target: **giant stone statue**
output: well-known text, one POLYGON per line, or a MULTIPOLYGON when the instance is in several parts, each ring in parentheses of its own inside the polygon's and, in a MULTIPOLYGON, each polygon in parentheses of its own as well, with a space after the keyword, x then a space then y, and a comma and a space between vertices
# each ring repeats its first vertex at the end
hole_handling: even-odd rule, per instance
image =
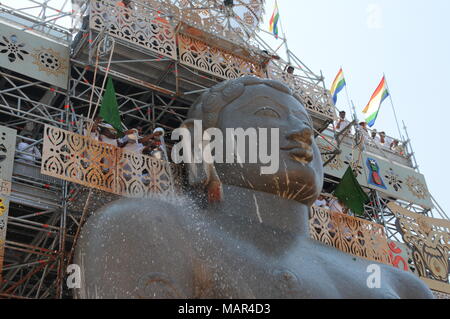
POLYGON ((174 198, 124 199, 110 204, 91 216, 84 227, 75 255, 75 263, 81 266, 82 284, 76 295, 80 298, 431 298, 432 294, 422 281, 409 273, 381 264, 381 288, 370 289, 368 285, 369 266, 375 263, 352 256, 309 238, 309 209, 321 190, 323 179, 321 156, 314 140, 311 120, 304 107, 286 86, 278 82, 249 77, 223 82, 209 90, 193 105, 184 127, 192 129, 192 120, 203 120, 203 129, 214 127, 224 130, 228 128, 280 128, 280 169, 275 175, 260 175, 260 164, 186 165, 187 187, 183 194, 174 198))

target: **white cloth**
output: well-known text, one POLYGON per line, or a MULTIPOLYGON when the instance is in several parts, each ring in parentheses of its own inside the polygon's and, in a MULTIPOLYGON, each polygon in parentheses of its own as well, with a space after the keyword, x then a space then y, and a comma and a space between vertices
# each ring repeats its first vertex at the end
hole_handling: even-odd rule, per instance
POLYGON ((348 120, 344 119, 345 120, 339 119, 335 122, 335 127, 337 132, 341 132, 351 123, 348 120), (339 129, 338 127, 339 124, 339 129))
POLYGON ((359 131, 361 134, 363 138, 365 143, 373 141, 372 140, 372 139, 368 132, 362 128, 360 127, 359 131))
POLYGON ((144 147, 145 146, 141 143, 136 143, 132 141, 129 141, 124 148, 125 151, 137 153, 141 154, 144 147))
POLYGON ((372 135, 370 138, 372 142, 380 146, 381 145, 380 140, 380 138, 377 134, 373 139, 372 135))
POLYGON ((17 147, 17 150, 25 153, 27 154, 19 153, 18 158, 24 160, 25 162, 33 164, 35 161, 41 159, 41 154, 39 150, 38 150, 36 146, 31 146, 28 144, 24 142, 20 142, 17 147))
MULTIPOLYGON (((101 143, 102 142, 118 147, 117 141, 116 139, 112 139, 102 134, 100 134, 101 143)), ((112 131, 113 129, 112 125, 111 125, 107 123, 101 123, 100 122, 99 127, 105 129, 112 131)))
POLYGON ((117 146, 117 141, 116 139, 112 139, 104 135, 100 135, 101 141, 103 142, 117 147, 118 145, 117 146))
MULTIPOLYGON (((99 133, 95 131, 96 132, 91 131, 90 134, 90 138, 95 140, 98 141, 99 139, 100 134, 99 133)), ((86 136, 87 136, 87 130, 85 127, 83 130, 83 135, 86 136)))
POLYGON ((329 205, 330 209, 332 212, 343 213, 343 208, 339 203, 337 199, 334 199, 330 201, 329 205))
POLYGON ((314 204, 315 206, 320 207, 324 207, 328 204, 327 203, 325 199, 321 200, 317 199, 314 204))
POLYGON ((129 137, 126 135, 125 135, 122 137, 117 139, 118 142, 122 144, 127 143, 125 142, 129 142, 129 137))
POLYGON ((384 147, 389 148, 391 147, 389 146, 393 143, 393 139, 390 137, 386 136, 385 139, 385 143, 383 145, 384 147))

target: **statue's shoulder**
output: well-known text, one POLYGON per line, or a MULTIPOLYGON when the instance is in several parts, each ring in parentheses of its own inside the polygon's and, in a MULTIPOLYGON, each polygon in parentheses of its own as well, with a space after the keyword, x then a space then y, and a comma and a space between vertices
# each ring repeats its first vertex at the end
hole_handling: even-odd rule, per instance
POLYGON ((155 198, 145 199, 125 199, 114 202, 102 208, 89 218, 82 231, 75 256, 75 263, 80 265, 84 278, 85 285, 82 290, 85 296, 95 294, 104 298, 126 297, 137 298, 185 298, 192 295, 192 288, 188 284, 194 276, 194 269, 196 258, 195 239, 191 230, 193 221, 192 213, 193 206, 185 206, 179 199, 155 198))
POLYGON ((393 290, 398 294, 400 298, 405 299, 433 299, 434 297, 431 291, 428 287, 422 280, 412 273, 387 265, 382 265, 383 271, 386 275, 385 278, 388 278, 390 284, 393 290))
POLYGON ((198 209, 195 203, 186 198, 177 197, 171 198, 160 196, 154 196, 154 197, 142 199, 135 199, 131 198, 118 200, 106 205, 94 213, 88 220, 87 227, 90 224, 95 224, 99 227, 107 227, 108 225, 115 226, 121 225, 126 226, 132 224, 147 226, 155 223, 160 224, 171 224, 184 223, 185 219, 189 218, 189 212, 197 212, 198 209))
POLYGON ((154 197, 146 199, 122 199, 105 206, 88 219, 82 231, 79 246, 91 252, 100 251, 104 252, 109 251, 116 253, 120 250, 138 255, 147 254, 151 256, 160 252, 163 247, 172 250, 186 250, 194 238, 192 229, 195 225, 199 213, 195 203, 189 202, 185 198, 170 199, 159 197, 154 197), (150 250, 155 247, 159 249, 150 250))
POLYGON ((311 240, 304 246, 302 251, 309 251, 308 263, 304 267, 313 267, 312 272, 316 273, 317 278, 325 278, 328 280, 321 285, 323 286, 330 282, 336 287, 341 287, 336 291, 338 298, 399 298, 403 299, 408 298, 433 298, 431 291, 428 288, 419 278, 412 274, 388 265, 379 263, 344 253, 337 249, 319 242, 311 240), (378 281, 380 286, 375 285, 378 281))

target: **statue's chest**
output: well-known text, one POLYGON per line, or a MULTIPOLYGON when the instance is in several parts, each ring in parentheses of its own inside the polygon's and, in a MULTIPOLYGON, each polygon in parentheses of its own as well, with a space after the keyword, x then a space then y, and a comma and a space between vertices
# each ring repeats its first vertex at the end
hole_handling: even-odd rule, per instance
POLYGON ((289 298, 313 298, 315 294, 313 288, 314 284, 310 279, 316 276, 312 274, 302 276, 299 272, 299 268, 294 265, 287 263, 274 262, 267 258, 250 253, 245 261, 239 257, 235 258, 228 269, 234 269, 226 274, 228 278, 227 282, 232 283, 246 298, 250 297, 263 298, 278 298, 282 299, 289 298), (237 264, 236 260, 241 260, 237 264))
POLYGON ((274 294, 282 298, 297 298, 304 297, 306 290, 307 285, 297 273, 287 267, 274 267, 268 270, 270 272, 268 281, 274 294))

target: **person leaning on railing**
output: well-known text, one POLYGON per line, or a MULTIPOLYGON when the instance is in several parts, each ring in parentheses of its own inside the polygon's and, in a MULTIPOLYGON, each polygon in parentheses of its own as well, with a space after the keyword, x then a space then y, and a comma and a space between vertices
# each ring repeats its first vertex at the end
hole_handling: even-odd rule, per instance
POLYGON ((34 145, 33 146, 32 137, 30 134, 26 134, 20 143, 19 143, 17 147, 18 155, 18 159, 21 161, 31 164, 36 164, 42 157, 41 153, 38 148, 34 145))
POLYGON ((118 147, 117 141, 119 138, 119 136, 114 128, 110 124, 106 123, 99 123, 99 130, 100 134, 99 137, 99 141, 118 147))
POLYGON ((372 129, 370 133, 371 133, 371 139, 373 143, 380 145, 380 136, 379 138, 378 133, 376 129, 372 129))
POLYGON ((315 200, 314 206, 325 209, 329 209, 327 200, 326 200, 325 196, 321 194, 316 201, 315 200))
POLYGON ((402 156, 406 156, 406 154, 404 146, 400 144, 398 140, 394 140, 390 145, 390 150, 402 156))
POLYGON ((285 69, 284 69, 282 77, 284 81, 290 85, 291 87, 294 83, 294 74, 295 68, 291 65, 286 65, 285 69))
POLYGON ((274 54, 268 54, 270 53, 266 50, 262 50, 261 53, 261 55, 264 59, 262 63, 262 70, 266 77, 269 78, 270 78, 269 69, 269 64, 270 64, 272 60, 280 60, 280 58, 278 55, 274 54))
POLYGON ((335 124, 335 128, 337 132, 341 132, 346 128, 347 128, 350 123, 346 118, 346 113, 345 111, 341 111, 340 113, 339 111, 339 118, 336 122, 335 124))
POLYGON ((380 139, 380 144, 384 147, 389 148, 393 141, 390 137, 386 136, 386 133, 382 131, 382 132, 379 133, 380 139))
POLYGON ((164 151, 162 146, 161 139, 164 135, 165 133, 163 129, 161 128, 156 128, 153 132, 153 133, 147 136, 145 142, 144 140, 145 146, 143 150, 142 149, 143 154, 147 155, 159 160, 162 160, 164 156, 163 155, 164 151))
POLYGON ((361 135, 361 142, 368 143, 366 142, 370 142, 370 138, 369 131, 367 126, 367 122, 360 122, 358 126, 358 131, 361 135))

